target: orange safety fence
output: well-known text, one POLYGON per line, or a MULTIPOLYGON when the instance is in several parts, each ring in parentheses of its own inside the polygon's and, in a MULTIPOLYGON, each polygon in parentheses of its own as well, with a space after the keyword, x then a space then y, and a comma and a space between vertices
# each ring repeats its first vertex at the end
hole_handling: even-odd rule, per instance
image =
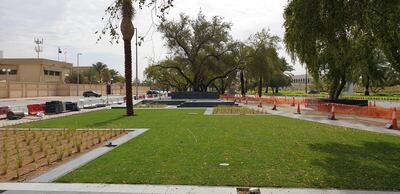
POLYGON ((224 96, 219 97, 224 100, 231 100, 237 102, 246 102, 246 101, 250 103, 259 103, 260 101, 264 104, 272 104, 276 103, 278 105, 291 105, 295 104, 296 105, 300 103, 301 104, 309 104, 311 99, 304 98, 284 97, 262 96, 264 97, 260 98, 255 96, 251 96, 241 97, 224 95, 224 96))
MULTIPOLYGON (((357 116, 368 117, 377 118, 388 119, 388 120, 392 119, 392 116, 394 109, 390 108, 386 108, 374 106, 362 106, 346 105, 342 104, 326 103, 318 103, 313 106, 313 107, 316 111, 323 112, 331 112, 332 107, 334 104, 336 114, 352 115, 357 116)), ((397 119, 400 119, 400 115, 398 113, 397 115, 397 119)))
MULTIPOLYGON (((312 108, 316 111, 323 112, 331 112, 333 104, 335 107, 335 114, 351 115, 365 117, 377 118, 386 119, 392 119, 392 115, 394 110, 393 108, 386 108, 373 105, 369 102, 369 106, 364 106, 348 105, 332 103, 323 102, 315 98, 303 97, 299 98, 289 97, 282 97, 264 96, 261 98, 254 96, 241 97, 235 96, 229 96, 225 95, 220 97, 222 98, 220 99, 231 100, 244 103, 247 102, 252 104, 260 102, 264 104, 274 104, 280 105, 291 106, 299 104, 312 108)), ((397 119, 400 119, 400 114, 397 114, 397 119)), ((396 113, 399 113, 398 109, 396 113)))

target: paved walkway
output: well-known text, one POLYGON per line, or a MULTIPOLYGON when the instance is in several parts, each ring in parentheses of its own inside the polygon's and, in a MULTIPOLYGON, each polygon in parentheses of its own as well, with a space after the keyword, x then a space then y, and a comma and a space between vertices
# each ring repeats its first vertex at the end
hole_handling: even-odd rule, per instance
POLYGON ((109 107, 100 107, 102 108, 88 109, 81 109, 81 111, 72 112, 68 112, 59 114, 51 115, 44 115, 43 117, 33 116, 27 116, 19 120, 10 120, 4 119, 0 120, 0 128, 3 127, 17 125, 32 122, 43 120, 51 119, 68 116, 73 115, 80 114, 97 111, 111 108, 109 107))
MULTIPOLYGON (((333 120, 327 119, 330 113, 318 112, 311 109, 302 107, 301 110, 301 114, 293 114, 297 111, 297 107, 285 106, 278 106, 278 111, 272 111, 272 105, 263 105, 263 110, 266 111, 270 114, 283 116, 298 119, 327 124, 332 125, 352 128, 362 130, 393 135, 400 136, 400 130, 393 130, 385 128, 385 124, 389 123, 391 121, 380 119, 374 118, 360 117, 345 115, 336 115, 337 120, 333 120)), ((257 109, 256 105, 246 105, 251 108, 257 109)))
MULTIPOLYGON (((73 184, 51 183, 0 183, 0 190, 5 190, 7 194, 41 194, 45 193, 50 194, 60 194, 69 193, 74 194, 93 193, 116 194, 167 194, 237 194, 237 187, 220 187, 180 185, 132 185, 120 184, 122 185, 114 184, 73 184)), ((340 190, 308 189, 299 189, 277 188, 260 188, 261 194, 400 194, 400 192, 369 191, 357 190, 340 190)))
MULTIPOLYGON (((97 111, 106 109, 110 109, 110 107, 115 106, 127 106, 123 104, 121 105, 116 104, 118 105, 113 105, 105 107, 96 108, 90 109, 81 109, 80 111, 72 112, 67 112, 59 114, 51 115, 44 115, 43 117, 33 116, 27 116, 19 120, 14 120, 0 119, 0 128, 8 126, 10 126, 22 124, 32 122, 43 120, 51 119, 68 116, 73 115, 80 114, 97 111)), ((136 104, 141 102, 141 100, 134 100, 132 105, 136 105, 136 104)))

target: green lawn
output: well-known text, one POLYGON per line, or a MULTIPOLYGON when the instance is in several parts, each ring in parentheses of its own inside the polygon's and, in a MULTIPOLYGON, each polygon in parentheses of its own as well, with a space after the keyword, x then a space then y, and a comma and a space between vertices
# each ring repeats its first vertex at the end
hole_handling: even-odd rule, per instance
POLYGON ((202 116, 204 110, 186 110, 137 110, 138 116, 131 118, 123 117, 124 110, 109 110, 22 125, 24 127, 103 128, 107 127, 118 128, 151 128, 148 132, 81 168, 61 178, 58 182, 113 183, 156 184, 224 185, 275 187, 339 188, 356 189, 400 190, 400 138, 396 137, 349 129, 276 116, 202 116), (229 167, 220 167, 219 163, 230 163, 229 167), (197 115, 189 114, 196 111, 197 115))

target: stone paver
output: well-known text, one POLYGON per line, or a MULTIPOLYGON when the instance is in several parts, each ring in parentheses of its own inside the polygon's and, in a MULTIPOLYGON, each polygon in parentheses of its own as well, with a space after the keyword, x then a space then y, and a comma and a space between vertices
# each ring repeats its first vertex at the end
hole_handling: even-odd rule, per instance
MULTIPOLYGON (((25 194, 39 194, 37 193, 60 194, 68 193, 75 194, 93 193, 116 194, 158 194, 236 194, 237 187, 225 187, 203 186, 177 185, 138 185, 116 184, 84 184, 76 183, 72 184, 58 183, 0 183, 0 190, 6 190, 8 194, 20 193, 25 194)), ((400 194, 400 192, 371 191, 357 190, 345 190, 323 189, 315 189, 269 188, 260 188, 261 194, 400 194)))
MULTIPOLYGON (((30 182, 37 182, 42 183, 47 182, 51 182, 76 169, 103 155, 117 147, 107 147, 103 146, 95 149, 79 157, 68 162, 37 177, 31 180, 30 182)), ((146 129, 128 129, 133 131, 113 141, 113 144, 118 146, 142 134, 148 130, 146 129)))

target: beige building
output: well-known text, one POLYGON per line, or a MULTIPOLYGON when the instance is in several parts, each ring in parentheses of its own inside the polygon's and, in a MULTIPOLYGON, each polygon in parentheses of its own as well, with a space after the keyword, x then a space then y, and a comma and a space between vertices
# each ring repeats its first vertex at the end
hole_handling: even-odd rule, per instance
POLYGON ((308 74, 307 76, 304 74, 300 75, 295 75, 291 76, 291 86, 286 89, 295 90, 305 90, 307 83, 307 88, 308 90, 312 89, 316 89, 315 88, 314 82, 312 76, 308 74))
POLYGON ((80 73, 82 73, 88 71, 93 67, 91 66, 79 66, 81 67, 74 66, 72 70, 74 72, 78 72, 78 69, 80 73))
POLYGON ((20 58, 16 59, 12 58, 0 58, 0 81, 4 81, 23 82, 48 83, 64 83, 65 77, 70 75, 73 65, 69 63, 62 62, 51 60, 46 59, 20 58))

